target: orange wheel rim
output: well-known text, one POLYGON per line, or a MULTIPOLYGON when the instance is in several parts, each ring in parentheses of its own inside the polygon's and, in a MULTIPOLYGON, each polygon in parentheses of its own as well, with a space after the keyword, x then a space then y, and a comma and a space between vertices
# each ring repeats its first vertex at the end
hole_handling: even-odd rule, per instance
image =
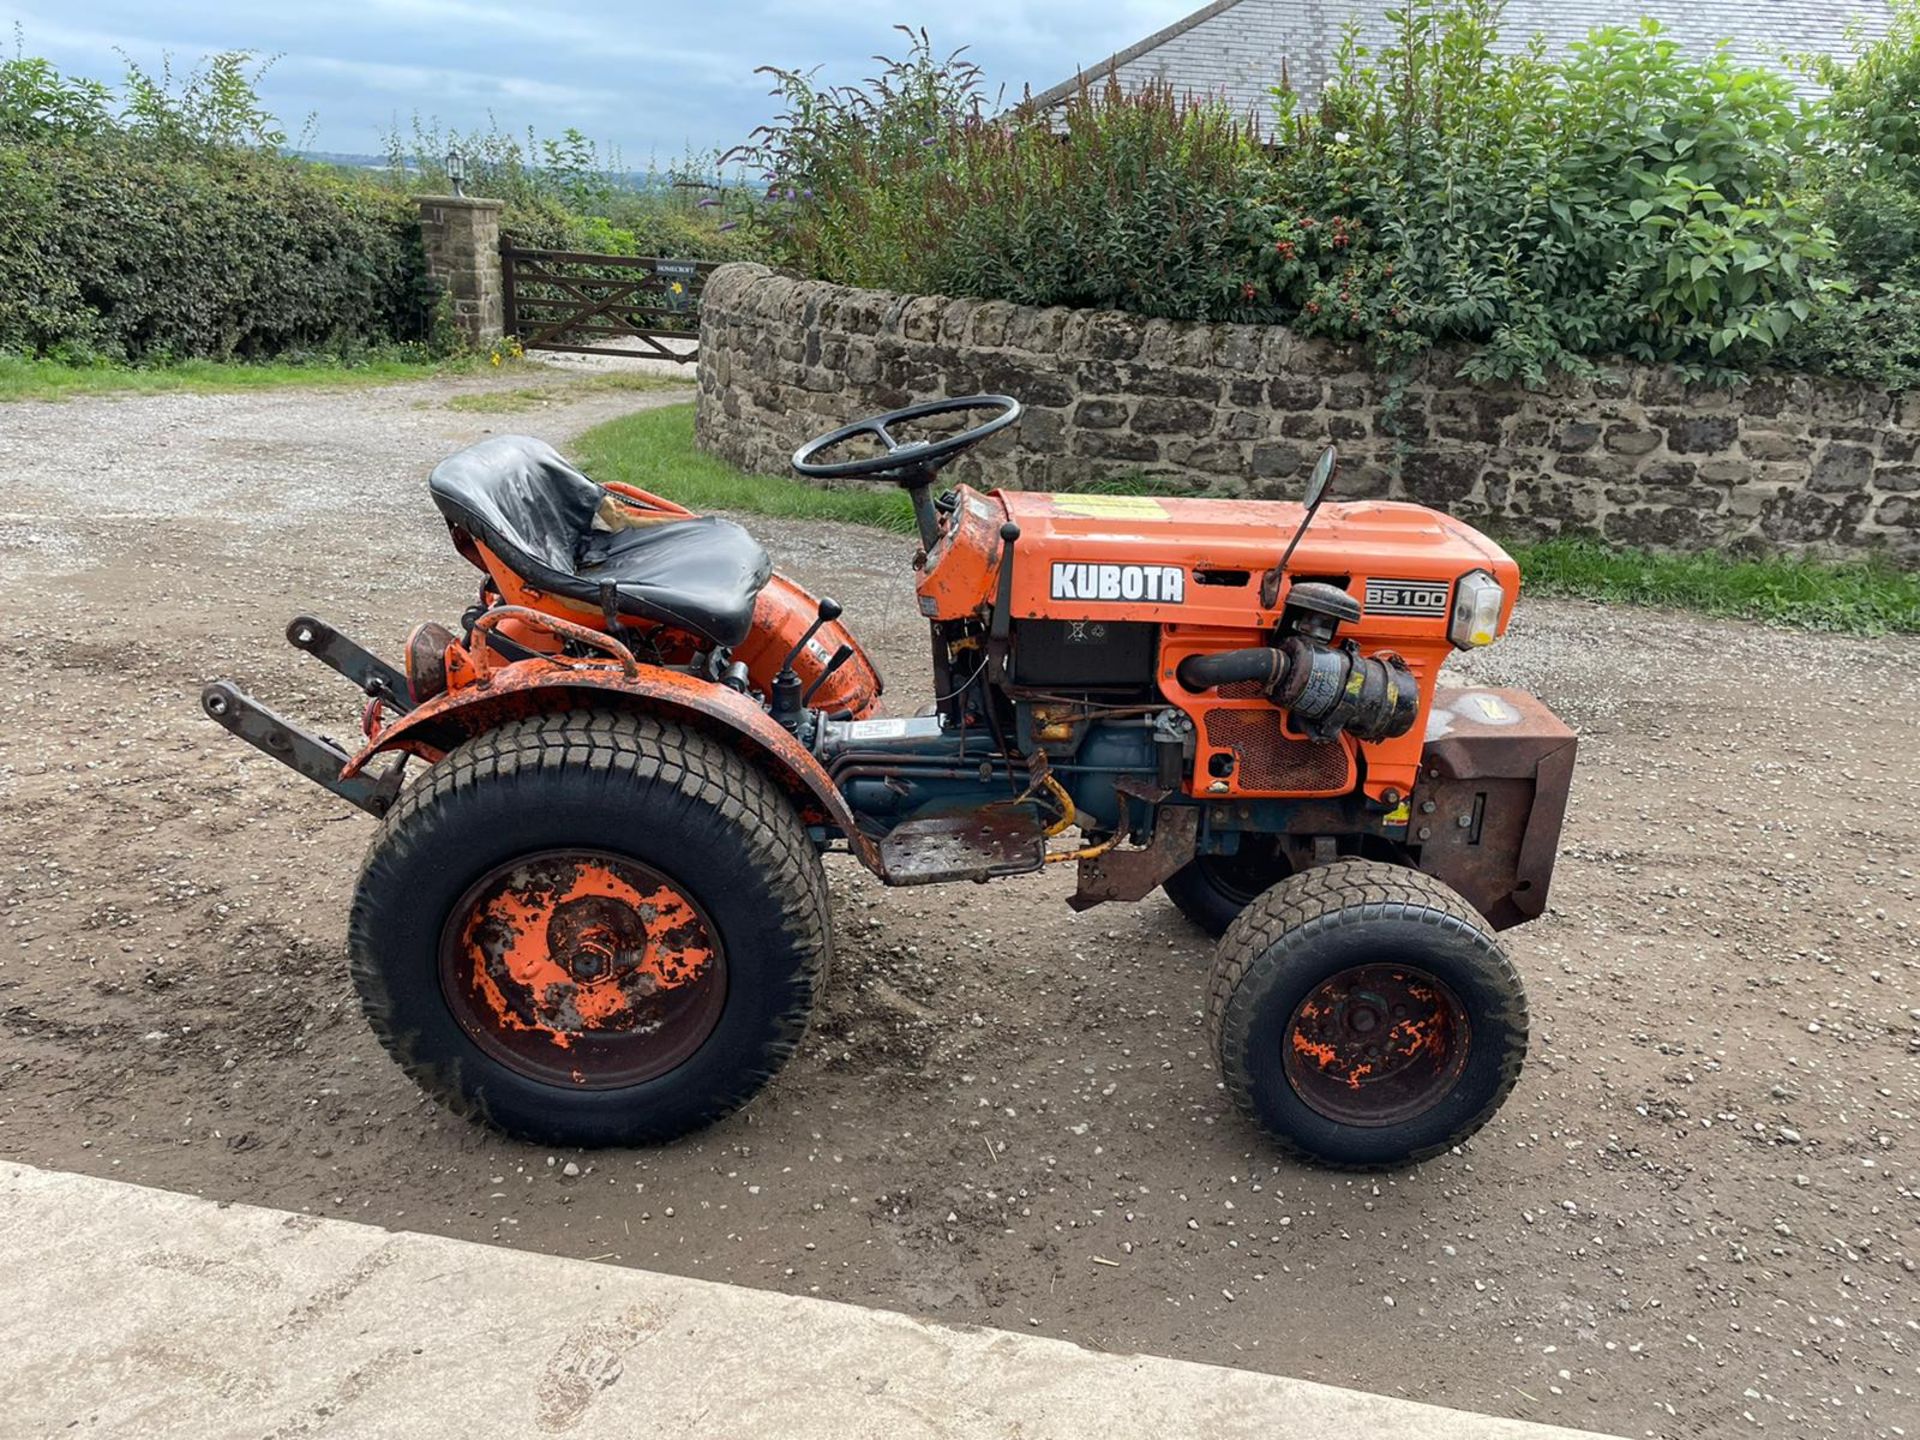
POLYGON ((710 1036, 724 1008, 727 976, 724 953, 716 930, 688 891, 654 867, 607 851, 551 850, 514 859, 487 872, 464 893, 447 918, 439 951, 442 993, 461 1027, 484 1052, 527 1078, 581 1088, 618 1088, 656 1078, 688 1060, 710 1036))
POLYGON ((1339 971, 1314 988, 1297 1006, 1282 1041, 1284 1069, 1290 1085, 1304 1103, 1328 1119, 1350 1125, 1376 1127, 1404 1122, 1433 1107, 1451 1091, 1464 1069, 1472 1046, 1466 1011, 1453 991, 1434 975, 1402 965, 1370 964, 1339 971))

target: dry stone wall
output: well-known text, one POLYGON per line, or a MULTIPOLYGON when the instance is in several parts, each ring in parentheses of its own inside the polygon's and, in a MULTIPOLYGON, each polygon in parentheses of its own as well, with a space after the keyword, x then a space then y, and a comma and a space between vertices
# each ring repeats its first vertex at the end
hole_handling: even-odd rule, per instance
POLYGON ((780 473, 800 440, 863 415, 935 397, 993 390, 1018 396, 1029 408, 1021 426, 963 460, 955 473, 975 484, 1058 489, 1116 476, 1139 476, 1197 494, 1293 497, 1323 443, 1341 446, 1343 496, 1413 499, 1523 537, 1582 532, 1653 548, 1858 556, 1881 552, 1904 566, 1920 565, 1920 394, 1795 376, 1761 378, 1731 389, 1685 382, 1667 367, 1620 365, 1597 380, 1562 378, 1543 391, 1457 379, 1458 356, 1436 355, 1398 381, 1371 371, 1358 351, 1274 327, 1173 322, 1122 314, 847 289, 738 263, 716 271, 703 294, 697 436, 702 447, 745 468, 780 473))

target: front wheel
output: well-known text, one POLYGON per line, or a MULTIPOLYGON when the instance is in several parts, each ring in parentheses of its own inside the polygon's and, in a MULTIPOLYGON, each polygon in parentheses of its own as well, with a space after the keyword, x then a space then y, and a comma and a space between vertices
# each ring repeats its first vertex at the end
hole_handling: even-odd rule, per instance
POLYGON ((1371 1169, 1411 1163, 1442 1152, 1474 1133, 1494 1115, 1517 1080, 1527 1048, 1528 1012, 1521 981, 1484 922, 1458 894, 1430 876, 1384 863, 1350 859, 1303 871, 1268 890, 1233 923, 1220 943, 1211 980, 1209 1019, 1223 1080, 1239 1107, 1300 1158, 1339 1167, 1371 1169))
POLYGON ((350 923, 351 970, 369 1020, 384 1046, 429 1095, 515 1135, 552 1144, 599 1146, 663 1141, 722 1117, 747 1102, 783 1064, 804 1032, 829 955, 827 900, 821 864, 787 798, 733 751, 669 722, 594 710, 514 721, 466 743, 426 773, 380 826, 360 876, 350 923))
POLYGON ((1257 897, 1290 873, 1290 864, 1277 839, 1246 835, 1236 854, 1200 854, 1163 882, 1162 889, 1184 916, 1210 936, 1219 937, 1257 897))

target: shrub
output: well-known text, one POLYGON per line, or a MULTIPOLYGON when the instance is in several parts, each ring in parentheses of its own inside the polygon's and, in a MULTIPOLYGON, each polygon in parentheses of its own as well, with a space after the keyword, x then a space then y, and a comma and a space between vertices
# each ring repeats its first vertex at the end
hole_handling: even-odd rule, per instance
POLYGON ((1794 341, 1792 360, 1805 366, 1900 387, 1920 385, 1920 0, 1894 0, 1890 31, 1879 42, 1860 46, 1850 64, 1823 57, 1813 68, 1830 88, 1825 145, 1814 163, 1814 177, 1838 240, 1840 253, 1860 292, 1831 302, 1794 341))
POLYGON ((1723 46, 1703 59, 1688 58, 1650 19, 1634 30, 1598 29, 1560 61, 1548 61, 1537 46, 1516 56, 1493 51, 1500 6, 1491 0, 1413 0, 1399 13, 1396 43, 1370 58, 1350 31, 1318 113, 1287 123, 1277 173, 1280 193, 1308 199, 1348 234, 1344 257, 1299 245, 1299 218, 1282 220, 1271 279, 1278 303, 1302 329, 1370 339, 1394 352, 1455 340, 1483 343, 1467 373, 1537 382, 1552 368, 1582 368, 1585 357, 1610 354, 1724 365, 1761 363, 1831 289, 1831 240, 1808 198, 1794 188, 1793 161, 1805 143, 1805 127, 1785 78, 1739 66, 1723 46))
POLYGON ((1258 206, 1246 197, 1257 189, 1263 167, 1254 137, 1219 106, 1185 104, 1163 85, 1124 93, 1111 76, 1098 96, 1084 90, 1067 108, 1058 131, 978 122, 961 127, 954 137, 959 152, 928 189, 925 222, 940 235, 926 259, 932 288, 963 294, 984 294, 1031 304, 1120 308, 1160 317, 1198 319, 1232 313, 1245 302, 1241 217, 1258 206))
POLYGON ((0 270, 9 280, 0 297, 0 350, 132 361, 189 358, 259 358, 295 350, 349 351, 426 337, 434 294, 426 273, 413 206, 371 186, 336 182, 270 156, 237 152, 159 157, 111 138, 95 142, 27 147, 0 143, 0 270))
POLYGON ((1180 98, 1163 88, 1084 87, 1058 114, 990 114, 976 70, 960 55, 941 58, 917 31, 906 55, 860 86, 819 89, 807 74, 773 70, 784 111, 742 154, 769 182, 759 221, 779 258, 823 279, 897 289, 942 291, 1042 304, 1105 305, 1169 317, 1266 321, 1369 344, 1390 358, 1457 341, 1474 345, 1469 374, 1532 381, 1608 354, 1680 362, 1704 374, 1767 363, 1801 326, 1847 297, 1830 230, 1797 173, 1811 133, 1786 79, 1738 64, 1726 49, 1690 58, 1654 24, 1598 30, 1563 59, 1497 49, 1500 0, 1406 0, 1391 44, 1371 55, 1350 28, 1319 106, 1303 115, 1283 92, 1273 135, 1257 136, 1211 103, 1180 98))
POLYGON ((12 59, 0 61, 0 139, 46 141, 86 138, 112 129, 111 91, 97 82, 67 78, 44 59, 18 54, 12 59))
POLYGON ((879 57, 883 71, 860 86, 816 88, 811 73, 761 67, 776 82, 772 92, 786 107, 771 124, 757 129, 749 142, 721 159, 740 162, 767 182, 763 203, 746 208, 746 219, 774 258, 814 274, 852 284, 901 289, 925 289, 930 250, 939 233, 926 219, 931 187, 940 181, 968 129, 982 124, 987 111, 979 69, 960 53, 936 57, 925 32, 896 27, 909 37, 909 53, 901 60, 879 57))
POLYGON ((1920 145, 1920 0, 1893 0, 1889 33, 1878 42, 1859 46, 1851 64, 1825 57, 1816 65, 1817 76, 1832 88, 1828 104, 1828 146, 1820 172, 1844 250, 1857 273, 1869 280, 1920 280, 1920 145))
POLYGON ((66 79, 41 60, 19 57, 0 65, 0 306, 0 350, 75 359, 259 358, 294 351, 350 352, 429 336, 436 292, 427 275, 414 208, 401 197, 366 180, 337 178, 277 154, 282 135, 256 99, 246 54, 236 52, 211 58, 181 79, 130 69, 119 117, 104 86, 66 79))

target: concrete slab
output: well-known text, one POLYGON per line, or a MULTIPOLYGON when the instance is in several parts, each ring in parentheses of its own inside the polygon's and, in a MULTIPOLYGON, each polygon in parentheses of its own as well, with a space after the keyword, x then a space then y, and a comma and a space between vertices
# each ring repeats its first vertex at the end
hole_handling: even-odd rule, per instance
POLYGON ((922 1323, 893 1313, 264 1209, 228 1205, 92 1178, 0 1164, 0 1426, 6 1433, 218 1437, 341 1435, 429 1440, 481 1436, 724 1436, 731 1440, 914 1440, 918 1437, 1143 1440, 1190 1434, 1216 1440, 1571 1440, 1572 1431, 1493 1419, 1293 1380, 1148 1357, 1097 1353, 1051 1339, 922 1323))

